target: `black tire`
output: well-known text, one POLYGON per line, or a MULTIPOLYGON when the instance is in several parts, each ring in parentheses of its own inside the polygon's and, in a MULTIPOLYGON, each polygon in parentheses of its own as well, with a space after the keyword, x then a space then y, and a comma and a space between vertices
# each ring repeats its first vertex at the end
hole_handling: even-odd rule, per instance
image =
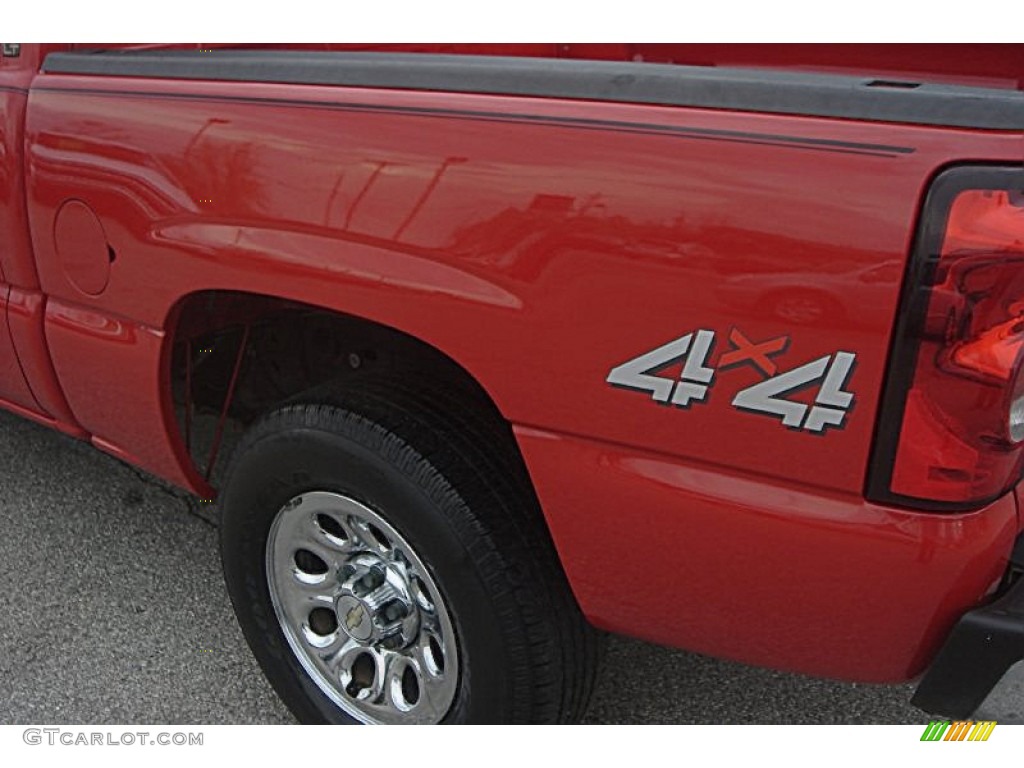
POLYGON ((583 714, 595 679, 600 635, 585 622, 565 578, 508 426, 467 392, 427 395, 391 381, 364 380, 359 387, 315 395, 271 413, 250 428, 233 456, 221 496, 221 553, 228 590, 244 635, 275 690, 302 723, 349 723, 358 721, 331 700, 303 668, 284 635, 269 594, 265 553, 272 522, 288 501, 311 490, 341 493, 373 510, 404 538, 430 571, 451 616, 458 647, 458 680, 454 699, 442 722, 467 723, 545 723, 577 721, 583 714))

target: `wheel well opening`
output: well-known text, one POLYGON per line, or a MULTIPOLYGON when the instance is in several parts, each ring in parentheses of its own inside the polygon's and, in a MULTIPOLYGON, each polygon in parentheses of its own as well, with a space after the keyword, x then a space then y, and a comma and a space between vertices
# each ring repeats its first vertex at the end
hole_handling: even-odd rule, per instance
POLYGON ((412 336, 368 320, 280 298, 230 291, 207 291, 189 295, 178 306, 172 325, 169 392, 181 445, 196 471, 217 489, 234 448, 246 428, 264 414, 285 403, 297 401, 323 387, 357 386, 359 378, 371 370, 375 376, 414 376, 418 386, 452 388, 466 395, 466 406, 484 409, 511 434, 511 430, 488 395, 468 372, 444 353, 412 336))

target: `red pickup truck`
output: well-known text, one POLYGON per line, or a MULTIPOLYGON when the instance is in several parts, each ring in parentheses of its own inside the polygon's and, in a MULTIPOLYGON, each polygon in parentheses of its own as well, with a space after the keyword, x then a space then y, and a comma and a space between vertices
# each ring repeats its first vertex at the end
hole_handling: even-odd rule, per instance
POLYGON ((757 665, 870 683, 922 678, 914 702, 930 712, 967 717, 1024 650, 1024 550, 1017 491, 1024 460, 1024 60, 1021 46, 824 47, 659 45, 108 47, 3 44, 0 72, 0 403, 217 503, 226 583, 246 639, 278 693, 304 722, 560 722, 580 717, 595 678, 602 629, 757 665))

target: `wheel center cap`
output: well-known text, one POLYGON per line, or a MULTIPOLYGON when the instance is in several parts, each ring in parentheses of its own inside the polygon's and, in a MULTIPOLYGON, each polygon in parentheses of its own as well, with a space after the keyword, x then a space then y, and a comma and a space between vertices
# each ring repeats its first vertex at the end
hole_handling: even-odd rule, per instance
POLYGON ((373 633, 373 617, 371 611, 360 599, 350 594, 344 594, 337 600, 336 609, 339 625, 349 636, 358 641, 363 642, 369 640, 373 633))

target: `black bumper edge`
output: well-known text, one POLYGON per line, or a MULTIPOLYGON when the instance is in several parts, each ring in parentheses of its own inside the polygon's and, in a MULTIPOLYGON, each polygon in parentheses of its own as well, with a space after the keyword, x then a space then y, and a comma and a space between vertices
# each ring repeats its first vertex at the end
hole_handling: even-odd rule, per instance
MULTIPOLYGON (((970 718, 1009 668, 1024 658, 1024 577, 1018 577, 1005 593, 991 603, 968 612, 957 623, 912 697, 912 704, 928 713, 959 719, 970 718)), ((1019 537, 1011 557, 1011 570, 1019 571, 1024 568, 1024 537, 1019 537)))

